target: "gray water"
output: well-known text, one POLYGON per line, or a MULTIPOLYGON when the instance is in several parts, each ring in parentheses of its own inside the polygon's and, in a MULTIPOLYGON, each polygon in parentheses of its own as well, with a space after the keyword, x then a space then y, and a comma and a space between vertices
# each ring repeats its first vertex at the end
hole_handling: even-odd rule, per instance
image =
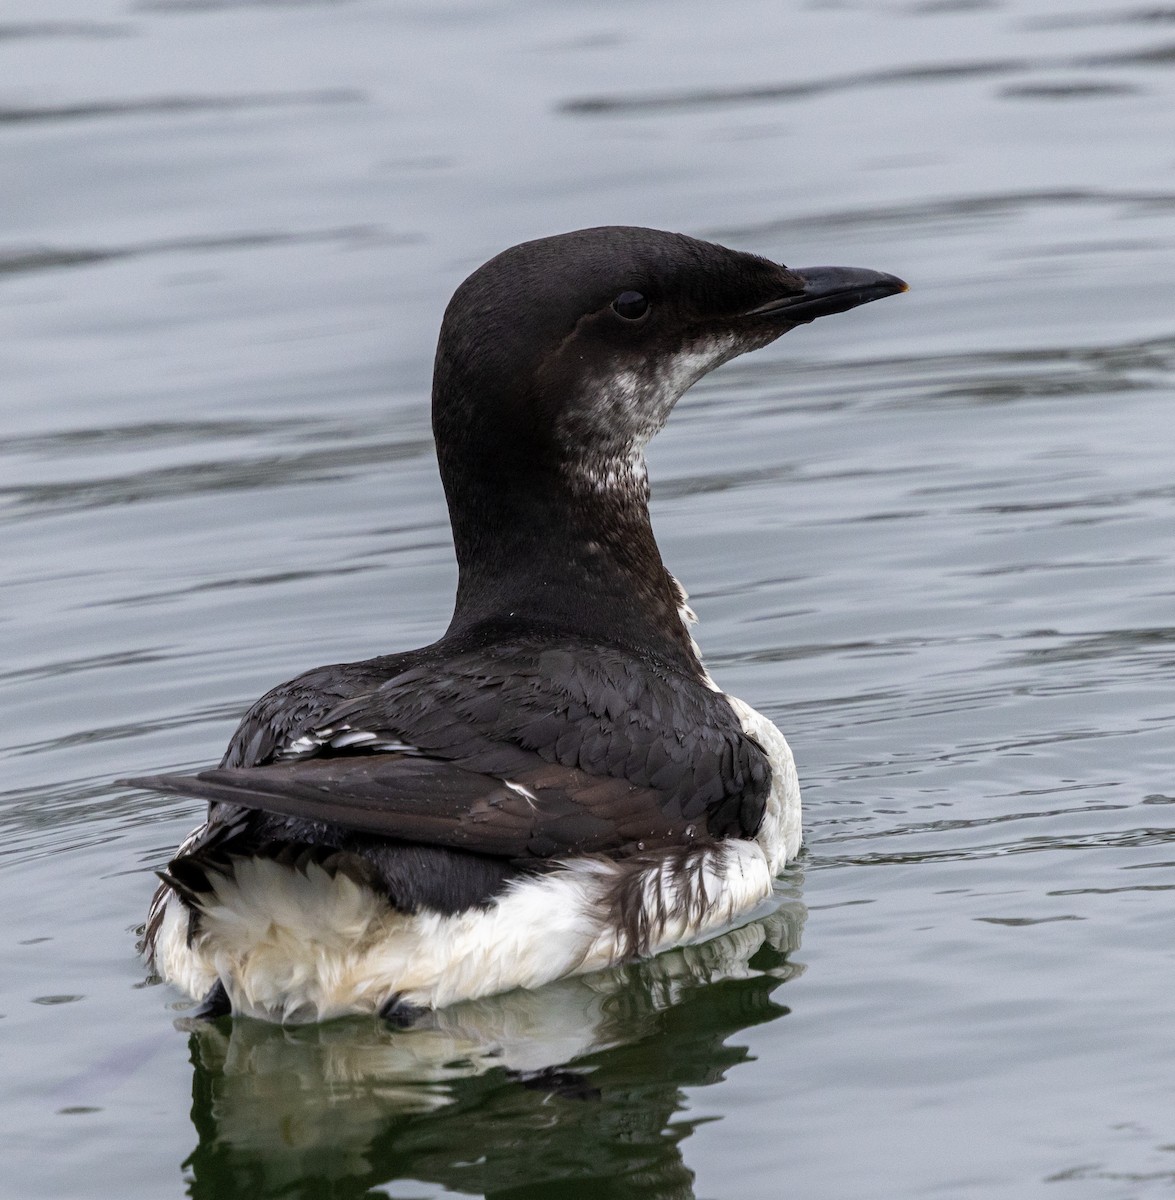
POLYGON ((1175 8, 1129 0, 842 0, 795 2, 473 0, 9 0, 0 6, 0 731, 0 1047, 0 1193, 5 1197, 757 1197, 1132 1200, 1175 1192, 1175 779, 1175 86, 1175 8), (157 867, 198 817, 199 805, 114 788, 116 777, 215 761, 246 703, 301 668, 425 643, 445 626, 455 574, 426 415, 432 343, 447 296, 468 270, 513 241, 600 222, 676 228, 800 265, 841 261, 907 277, 911 294, 806 327, 694 388, 653 448, 654 520, 667 562, 691 590, 711 671, 787 731, 805 784, 807 850, 760 921, 718 943, 603 975, 453 1010, 406 1034, 358 1021, 287 1031, 241 1020, 191 1032, 180 997, 147 981, 133 947, 157 867))

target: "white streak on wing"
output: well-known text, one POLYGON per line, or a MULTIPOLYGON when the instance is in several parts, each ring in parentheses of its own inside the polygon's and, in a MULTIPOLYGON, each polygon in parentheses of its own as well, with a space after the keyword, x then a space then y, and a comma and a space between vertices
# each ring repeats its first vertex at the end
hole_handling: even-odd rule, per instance
POLYGON ((377 739, 377 734, 368 731, 356 730, 348 730, 329 738, 329 744, 332 748, 339 749, 354 745, 372 742, 377 739))
POLYGON ((503 778, 502 782, 505 786, 527 800, 531 808, 535 807, 537 803, 537 797, 531 790, 520 784, 503 778))
POLYGON ((379 734, 365 730, 357 730, 346 724, 332 727, 324 727, 301 735, 276 752, 275 757, 279 762, 316 755, 325 746, 335 749, 343 749, 351 746, 362 745, 381 752, 419 753, 418 747, 395 739, 381 739, 379 734))
POLYGON ((304 734, 277 750, 274 755, 275 760, 280 761, 299 758, 315 754, 328 742, 333 731, 325 730, 304 734))

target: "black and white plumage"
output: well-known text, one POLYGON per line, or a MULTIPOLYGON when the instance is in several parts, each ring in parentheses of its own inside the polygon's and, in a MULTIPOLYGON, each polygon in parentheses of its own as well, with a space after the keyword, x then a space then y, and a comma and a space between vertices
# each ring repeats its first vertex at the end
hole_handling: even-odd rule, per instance
POLYGON ((662 564, 649 521, 644 449, 686 389, 709 370, 810 320, 906 290, 894 276, 842 267, 795 270, 679 234, 608 226, 525 243, 495 257, 461 285, 444 315, 434 372, 433 423, 460 571, 454 616, 443 638, 423 649, 315 669, 267 693, 247 713, 216 770, 135 780, 136 785, 209 799, 209 814, 165 869, 146 924, 145 949, 159 974, 198 999, 268 1019, 307 1020, 369 1010, 400 1014, 589 970, 717 932, 760 904, 801 840, 799 791, 788 743, 768 720, 719 690, 700 662, 684 592, 662 564))

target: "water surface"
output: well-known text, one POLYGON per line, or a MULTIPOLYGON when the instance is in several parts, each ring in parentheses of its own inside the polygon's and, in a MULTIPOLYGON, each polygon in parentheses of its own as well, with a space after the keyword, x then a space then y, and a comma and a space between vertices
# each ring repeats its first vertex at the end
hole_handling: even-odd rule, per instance
POLYGON ((4 1045, 4 1196, 683 1196, 1121 1200, 1167 1196, 1175 1185, 1172 919, 1175 915, 1175 292, 1175 8, 1038 1, 416 4, 389 0, 13 0, 0 11, 0 535, 3 552, 0 1043, 4 1045), (304 667, 425 643, 445 626, 455 574, 426 415, 432 345, 447 296, 470 268, 520 238, 613 221, 679 229, 799 264, 841 262, 890 270, 912 281, 911 294, 803 329, 695 387, 653 448, 654 520, 667 562, 691 590, 711 671, 787 731, 805 784, 807 850, 760 921, 717 943, 602 975, 456 1009, 405 1035, 365 1021, 288 1031, 242 1021, 191 1032, 178 996, 146 981, 132 948, 157 867, 197 818, 199 805, 114 788, 115 777, 215 761, 247 702, 304 667))

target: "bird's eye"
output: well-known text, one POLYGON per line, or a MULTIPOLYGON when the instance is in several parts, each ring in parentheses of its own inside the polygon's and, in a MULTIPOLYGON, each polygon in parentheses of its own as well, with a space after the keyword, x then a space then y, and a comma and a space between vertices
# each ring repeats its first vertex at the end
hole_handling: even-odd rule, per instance
POLYGON ((649 300, 641 293, 630 289, 619 294, 612 303, 612 309, 622 318, 629 321, 636 321, 645 315, 649 308, 649 300))

